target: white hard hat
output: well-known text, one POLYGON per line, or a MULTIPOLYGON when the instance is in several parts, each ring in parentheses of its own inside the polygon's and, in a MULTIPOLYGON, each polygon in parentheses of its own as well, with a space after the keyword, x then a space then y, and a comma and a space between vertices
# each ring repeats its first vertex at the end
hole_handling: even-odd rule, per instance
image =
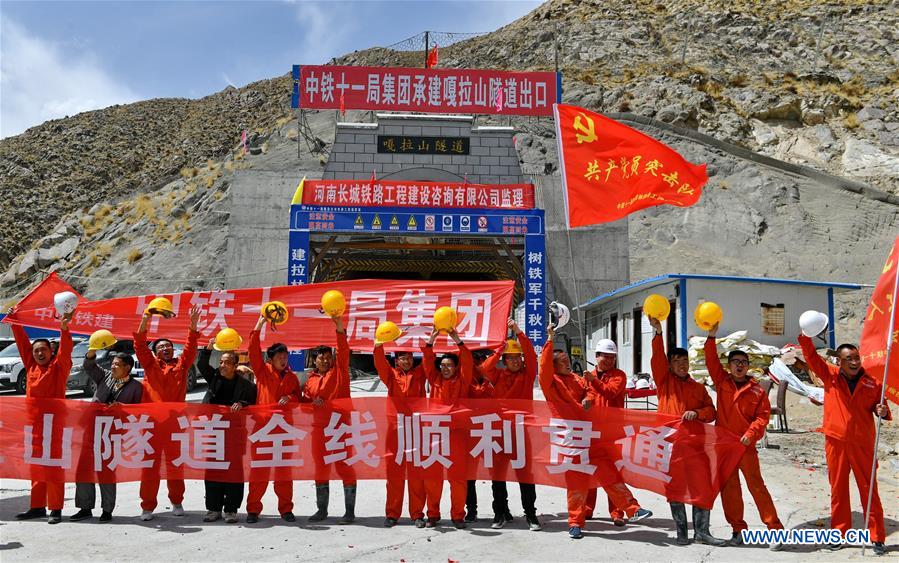
POLYGON ((74 293, 67 291, 61 292, 54 295, 54 305, 58 314, 62 316, 70 313, 74 311, 78 304, 78 298, 74 293))
POLYGON ((800 329, 804 335, 811 338, 816 336, 826 329, 829 323, 829 319, 827 315, 813 310, 809 310, 801 314, 799 321, 800 329))
POLYGON ((650 388, 650 384, 648 380, 644 379, 639 379, 636 383, 635 388, 638 389, 648 389, 650 388))
POLYGON ((568 323, 570 319, 570 310, 566 305, 553 301, 549 306, 551 314, 555 316, 557 320, 554 327, 555 330, 560 329, 568 323))
POLYGON ((597 343, 595 349, 596 354, 602 353, 613 354, 617 355, 618 351, 617 346, 613 340, 607 339, 600 339, 597 343))

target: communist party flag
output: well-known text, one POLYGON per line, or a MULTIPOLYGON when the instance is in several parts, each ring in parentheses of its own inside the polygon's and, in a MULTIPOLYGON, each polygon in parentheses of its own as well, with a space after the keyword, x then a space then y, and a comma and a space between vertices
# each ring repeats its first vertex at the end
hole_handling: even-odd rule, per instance
POLYGON ((885 386, 885 397, 899 405, 899 309, 895 305, 897 297, 897 280, 899 280, 899 237, 897 237, 892 248, 872 295, 863 324, 860 346, 860 352, 865 371, 885 386), (889 366, 885 371, 888 349, 888 334, 893 341, 889 351, 889 366))
POLYGON ((566 208, 569 228, 613 221, 639 210, 656 205, 667 204, 683 207, 693 205, 699 200, 702 186, 708 181, 704 164, 699 166, 692 164, 666 145, 636 130, 601 115, 576 106, 556 104, 554 108, 566 208))

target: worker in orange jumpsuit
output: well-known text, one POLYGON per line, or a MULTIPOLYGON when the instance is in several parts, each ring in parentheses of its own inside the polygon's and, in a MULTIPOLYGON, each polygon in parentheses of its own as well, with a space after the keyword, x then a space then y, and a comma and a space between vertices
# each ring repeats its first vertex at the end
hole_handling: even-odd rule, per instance
MULTIPOLYGON (((190 325, 187 342, 179 358, 174 358, 174 344, 166 338, 159 338, 153 342, 152 347, 148 345, 147 336, 148 325, 153 315, 144 311, 138 330, 133 334, 135 354, 144 370, 143 392, 142 401, 146 403, 159 403, 164 402, 185 403, 189 371, 196 358, 199 333, 197 329, 201 311, 199 307, 193 306, 190 311, 190 325)), ((142 513, 140 518, 144 521, 152 520, 160 484, 159 471, 162 467, 163 457, 170 461, 178 457, 177 447, 171 442, 162 445, 157 441, 154 448, 159 455, 157 469, 150 468, 142 473, 140 491, 142 513)), ((167 471, 167 481, 168 497, 172 504, 172 515, 177 516, 184 516, 183 502, 185 487, 183 480, 167 471)))
MULTIPOLYGON (((694 421, 707 424, 714 422, 716 415, 714 404, 704 385, 691 378, 689 371, 689 358, 687 349, 677 347, 670 349, 666 355, 660 320, 649 318, 655 333, 652 343, 651 372, 657 389, 658 405, 657 412, 661 414, 675 415, 685 421, 694 421)), ((692 505, 692 518, 694 530, 694 542, 716 546, 726 545, 726 540, 713 537, 709 530, 709 524, 711 505, 704 507, 692 505)), ((678 545, 690 545, 685 503, 668 498, 668 500, 676 527, 678 545)), ((711 475, 690 476, 701 483, 711 482, 711 475)))
MULTIPOLYGON (((350 398, 350 377, 349 372, 350 352, 346 333, 341 317, 331 317, 336 326, 337 347, 336 362, 332 348, 325 346, 316 347, 311 354, 314 366, 303 388, 303 398, 317 405, 336 399, 350 398)), ((357 483, 353 469, 338 462, 335 466, 343 482, 345 506, 345 513, 338 523, 349 524, 355 520, 355 504, 357 483)), ((329 481, 315 481, 317 511, 309 517, 309 521, 315 522, 327 519, 329 500, 329 481)))
MULTIPOLYGON (((266 352, 267 362, 263 357, 261 349, 261 329, 268 321, 264 316, 260 316, 254 329, 250 334, 248 346, 248 354, 251 367, 255 377, 257 388, 257 405, 285 406, 302 402, 299 380, 288 364, 289 356, 288 348, 282 343, 275 343, 268 347, 266 352)), ((248 488, 246 522, 250 524, 258 522, 263 507, 262 499, 268 487, 269 479, 260 480, 258 475, 251 478, 248 488)), ((278 500, 278 512, 285 521, 294 522, 296 518, 292 511, 293 507, 293 480, 274 480, 274 490, 278 500)), ((262 420, 260 426, 266 424, 268 420, 262 420)))
MULTIPOLYGON (((373 354, 377 373, 387 389, 388 397, 401 399, 410 398, 426 398, 425 386, 426 376, 422 365, 415 366, 412 351, 398 351, 394 353, 395 368, 388 362, 382 343, 376 343, 373 354)), ((401 516, 406 481, 401 474, 388 474, 386 484, 385 527, 394 527, 401 516)), ((410 517, 418 528, 425 528, 424 512, 425 494, 423 479, 408 479, 409 496, 408 505, 410 517)), ((388 466, 388 472, 401 471, 395 462, 388 466)), ((396 455, 395 448, 392 453, 396 455)))
MULTIPOLYGON (((510 399, 533 400, 533 391, 537 373, 537 357, 533 345, 526 335, 513 320, 509 319, 508 326, 515 338, 504 343, 501 355, 499 351, 487 359, 479 367, 484 379, 492 384, 493 392, 492 396, 497 399, 510 399), (499 370, 496 366, 501 356, 505 368, 499 370)), ((508 493, 505 481, 492 481, 494 519, 491 528, 500 529, 513 520, 508 504, 508 493)), ((542 527, 536 515, 536 489, 533 483, 519 482, 522 504, 528 526, 531 531, 540 531, 542 527)))
MULTIPOLYGON (((844 533, 853 526, 849 492, 849 474, 853 474, 863 503, 867 502, 874 451, 875 427, 872 414, 886 420, 893 420, 887 404, 881 403, 882 389, 873 377, 864 371, 857 346, 842 343, 838 348, 839 366, 829 365, 818 355, 810 338, 800 334, 798 339, 807 363, 816 376, 823 382, 825 392, 823 422, 820 430, 825 436, 825 453, 831 490, 831 526, 844 533)), ((867 524, 875 555, 885 555, 885 532, 883 510, 878 491, 875 477, 869 517, 867 524)), ((831 549, 841 549, 842 543, 831 544, 831 549)))
MULTIPOLYGON (((448 334, 458 346, 459 354, 444 354, 440 361, 438 374, 433 345, 439 333, 435 328, 432 332, 426 345, 423 349, 424 358, 422 363, 428 381, 431 387, 430 399, 447 403, 454 403, 463 398, 467 398, 474 376, 474 369, 471 351, 467 348, 455 330, 448 334)), ((461 529, 465 528, 465 504, 467 493, 467 484, 465 480, 450 479, 451 519, 456 528, 461 529)), ((425 487, 428 519, 426 523, 427 528, 435 528, 440 518, 440 501, 443 490, 443 480, 425 479, 425 487)))
MULTIPOLYGON (((609 408, 625 409, 625 399, 627 376, 622 370, 616 368, 618 354, 617 345, 611 339, 602 339, 597 342, 595 351, 596 357, 595 369, 591 372, 586 372, 585 377, 593 393, 596 407, 600 409, 609 408)), ((615 506, 609 496, 608 501, 608 510, 615 526, 625 526, 627 521, 625 511, 615 506)), ((589 490, 585 504, 586 519, 592 519, 597 497, 597 488, 589 490)), ((620 490, 628 495, 628 505, 640 505, 623 482, 618 485, 620 490)))
MULTIPOLYGON (((62 317, 60 321, 60 344, 57 354, 53 356, 49 340, 40 338, 31 343, 22 325, 13 324, 11 327, 19 354, 25 369, 27 398, 44 398, 65 399, 67 380, 72 367, 71 353, 73 347, 72 338, 68 326, 72 317, 71 313, 62 317)), ((55 524, 60 522, 64 498, 64 479, 57 481, 31 481, 30 509, 16 515, 16 520, 24 520, 47 517, 47 507, 50 511, 48 523, 55 524)))
MULTIPOLYGON (((553 350, 554 326, 548 325, 548 338, 540 355, 538 379, 546 401, 554 404, 581 407, 588 410, 592 407, 595 397, 586 379, 575 376, 571 370, 571 363, 568 354, 562 350, 553 350)), ((581 529, 585 526, 587 489, 568 488, 567 493, 569 534, 572 539, 579 539, 583 537, 581 529)), ((652 516, 651 512, 631 502, 632 498, 623 483, 606 486, 605 491, 616 507, 622 508, 630 521, 635 522, 652 516)), ((594 464, 598 461, 604 464, 604 473, 609 474, 617 471, 609 459, 591 460, 594 464)))
MULTIPOLYGON (((474 378, 468 392, 468 398, 479 399, 488 399, 493 397, 494 393, 493 384, 485 378, 487 364, 495 365, 499 357, 499 350, 493 353, 488 349, 482 349, 472 352, 474 367, 474 378)), ((477 503, 476 480, 467 480, 466 511, 465 522, 477 522, 477 503)))
MULTIPOLYGON (((749 357, 744 351, 735 350, 728 354, 728 373, 719 360, 715 337, 719 326, 715 325, 708 333, 704 349, 707 368, 716 388, 717 398, 717 416, 715 424, 731 431, 740 436, 740 442, 747 448, 741 459, 737 468, 724 484, 721 495, 725 516, 733 531, 730 545, 743 545, 741 531, 749 528, 743 517, 744 511, 739 473, 742 473, 762 520, 769 529, 783 529, 770 494, 761 475, 758 454, 754 444, 764 436, 770 417, 770 404, 767 393, 749 374, 749 357)), ((775 551, 781 549, 781 544, 772 541, 770 548, 775 551)))

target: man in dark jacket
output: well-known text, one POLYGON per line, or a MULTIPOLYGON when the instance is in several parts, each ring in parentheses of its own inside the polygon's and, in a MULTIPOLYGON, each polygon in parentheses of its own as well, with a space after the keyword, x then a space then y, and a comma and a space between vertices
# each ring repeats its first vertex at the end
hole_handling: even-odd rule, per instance
MULTIPOLYGON (((96 363, 96 350, 89 350, 85 356, 83 364, 84 373, 94 381, 96 389, 92 402, 110 405, 123 404, 141 404, 143 388, 142 384, 131 377, 134 360, 131 355, 124 353, 114 353, 110 369, 103 369, 96 363)), ((73 521, 80 521, 91 517, 96 500, 96 488, 92 483, 76 483, 75 506, 80 510, 69 518, 73 521)), ((116 498, 116 483, 99 483, 101 498, 101 511, 100 522, 107 522, 111 520, 116 498)))
MULTIPOLYGON (((256 387, 252 382, 237 374, 238 356, 234 351, 222 351, 218 369, 209 366, 213 341, 208 346, 201 351, 198 364, 199 372, 206 380, 209 387, 202 403, 229 406, 232 412, 236 412, 245 407, 256 403, 256 387)), ((224 520, 228 523, 238 523, 237 512, 243 500, 244 492, 244 482, 223 482, 205 480, 206 502, 207 513, 204 518, 204 522, 211 522, 219 520, 224 512, 224 520)))

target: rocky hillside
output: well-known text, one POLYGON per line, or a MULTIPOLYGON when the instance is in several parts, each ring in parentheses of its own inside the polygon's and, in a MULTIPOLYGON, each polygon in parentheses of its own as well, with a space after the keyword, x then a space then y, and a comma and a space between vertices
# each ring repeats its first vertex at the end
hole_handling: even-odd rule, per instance
MULTIPOLYGON (((551 1, 499 31, 441 49, 441 66, 552 70, 556 56, 564 77, 565 101, 625 118, 671 145, 693 161, 710 163, 711 180, 699 205, 681 214, 657 208, 630 217, 632 279, 671 271, 712 272, 873 283, 889 242, 899 230, 899 206, 893 197, 841 187, 833 180, 810 179, 801 173, 752 162, 701 136, 693 138, 664 127, 670 125, 785 161, 861 182, 887 192, 899 193, 899 72, 895 58, 899 12, 898 3, 786 1, 773 6, 749 1, 551 1), (630 115, 654 119, 659 126, 640 124, 630 115)), ((0 266, 9 266, 0 289, 8 299, 22 291, 47 270, 58 269, 91 297, 169 289, 240 286, 240 280, 223 280, 222 253, 230 219, 229 184, 236 171, 283 158, 284 166, 315 177, 318 161, 289 118, 290 78, 285 76, 195 100, 157 100, 116 107, 49 122, 0 143, 0 200, 9 219, 0 228, 0 266), (259 156, 231 154, 244 128, 259 132, 259 156)), ((535 174, 552 173, 557 163, 553 127, 549 120, 510 119, 520 132, 518 148, 524 170, 535 174)), ((422 55, 375 48, 336 59, 339 64, 418 65, 422 55)), ((847 337, 856 337, 865 295, 848 298, 840 315, 847 337)), ((308 113, 309 126, 327 145, 333 137, 333 112, 308 113)))

